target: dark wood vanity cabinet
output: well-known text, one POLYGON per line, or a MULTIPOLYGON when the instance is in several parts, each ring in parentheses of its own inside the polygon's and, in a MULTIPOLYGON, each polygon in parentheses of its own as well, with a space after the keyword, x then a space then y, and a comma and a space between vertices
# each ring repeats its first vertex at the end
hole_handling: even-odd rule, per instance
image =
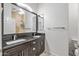
POLYGON ((30 42, 30 47, 28 51, 29 51, 28 55, 31 56, 39 56, 42 52, 43 54, 43 52, 45 49, 45 39, 46 38, 42 37, 40 38, 39 38, 30 42))
POLYGON ((40 38, 30 41, 20 45, 12 47, 13 48, 4 49, 3 51, 3 55, 6 56, 38 56, 44 51, 45 47, 45 40, 44 42, 45 38, 44 37, 40 37, 40 38))
POLYGON ((24 44, 23 44, 21 45, 20 45, 13 47, 3 50, 4 57, 5 56, 21 56, 29 54, 28 53, 28 45, 24 44))

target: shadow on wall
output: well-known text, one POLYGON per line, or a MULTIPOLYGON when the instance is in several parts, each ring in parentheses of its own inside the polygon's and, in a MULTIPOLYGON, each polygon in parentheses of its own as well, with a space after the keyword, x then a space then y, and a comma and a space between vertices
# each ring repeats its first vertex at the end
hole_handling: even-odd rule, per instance
POLYGON ((45 51, 43 52, 43 56, 57 56, 57 55, 51 52, 49 46, 48 42, 49 41, 45 40, 45 51))
POLYGON ((49 46, 47 40, 45 40, 45 49, 44 53, 47 55, 50 55, 49 48, 49 46))

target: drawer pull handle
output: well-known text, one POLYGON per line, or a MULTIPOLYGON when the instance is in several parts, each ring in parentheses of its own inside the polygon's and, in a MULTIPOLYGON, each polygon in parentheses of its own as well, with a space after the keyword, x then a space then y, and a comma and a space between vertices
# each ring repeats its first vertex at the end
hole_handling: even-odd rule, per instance
POLYGON ((33 44, 36 44, 36 42, 33 42, 33 44))
POLYGON ((37 49, 35 48, 32 49, 33 51, 37 49))

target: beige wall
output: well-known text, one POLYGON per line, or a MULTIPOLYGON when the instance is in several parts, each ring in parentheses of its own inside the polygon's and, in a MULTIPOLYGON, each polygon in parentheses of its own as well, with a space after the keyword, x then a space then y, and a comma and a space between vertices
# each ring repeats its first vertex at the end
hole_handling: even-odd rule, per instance
POLYGON ((68 24, 68 4, 64 3, 60 4, 62 3, 49 3, 51 4, 48 3, 46 4, 40 4, 38 10, 38 14, 42 15, 43 17, 44 15, 44 23, 45 27, 44 25, 45 29, 46 38, 48 45, 49 46, 45 49, 49 48, 49 52, 53 55, 60 55, 63 56, 61 55, 67 56, 68 54, 68 38, 69 40, 68 35, 68 30, 67 32, 68 26, 67 28, 68 24), (65 27, 65 30, 61 29, 62 30, 53 30, 53 27, 57 27, 55 26, 60 27, 65 27), (51 29, 48 29, 49 28, 51 29))
POLYGON ((79 39, 78 38, 78 4, 76 3, 70 3, 69 6, 69 31, 70 39, 75 40, 79 39))

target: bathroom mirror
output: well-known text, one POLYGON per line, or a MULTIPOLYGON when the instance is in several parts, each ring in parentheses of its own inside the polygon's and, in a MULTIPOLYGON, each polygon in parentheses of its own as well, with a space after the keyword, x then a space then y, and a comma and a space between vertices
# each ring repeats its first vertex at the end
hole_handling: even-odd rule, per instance
POLYGON ((44 17, 38 16, 38 33, 44 33, 44 17))
POLYGON ((3 26, 4 24, 4 28, 3 31, 4 29, 3 33, 6 34, 22 33, 33 32, 36 32, 36 15, 32 14, 32 13, 25 10, 15 5, 7 3, 4 3, 4 21, 3 26))
POLYGON ((15 23, 15 32, 17 33, 21 33, 25 32, 24 26, 25 27, 24 25, 25 15, 24 11, 20 8, 13 6, 11 12, 11 17, 13 21, 14 19, 15 23))
POLYGON ((12 5, 8 3, 4 3, 3 10, 4 10, 3 13, 3 34, 9 34, 16 33, 15 28, 15 20, 12 20, 12 14, 11 13, 12 9, 12 5))

